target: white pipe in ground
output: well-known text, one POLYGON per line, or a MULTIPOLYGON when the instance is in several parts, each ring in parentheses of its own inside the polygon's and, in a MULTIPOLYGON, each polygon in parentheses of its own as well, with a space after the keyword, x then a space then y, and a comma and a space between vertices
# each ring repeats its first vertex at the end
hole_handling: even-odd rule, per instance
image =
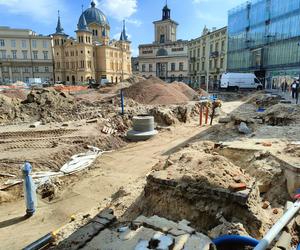
POLYGON ((287 211, 275 224, 268 232, 265 236, 254 249, 255 250, 265 250, 272 242, 276 237, 288 223, 289 223, 299 210, 300 208, 300 202, 298 199, 287 211))

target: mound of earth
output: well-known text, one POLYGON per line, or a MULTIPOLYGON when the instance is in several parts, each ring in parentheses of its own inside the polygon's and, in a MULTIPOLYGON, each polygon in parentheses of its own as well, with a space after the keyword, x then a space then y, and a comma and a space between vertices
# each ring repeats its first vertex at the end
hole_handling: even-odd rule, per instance
POLYGON ((124 96, 130 98, 137 102, 144 104, 160 104, 164 105, 173 104, 183 103, 194 100, 197 95, 198 94, 184 83, 174 83, 168 84, 158 78, 154 77, 150 77, 149 79, 139 82, 124 90, 124 96))
POLYGON ((298 105, 287 104, 283 104, 279 103, 268 108, 264 114, 264 119, 267 124, 274 126, 284 126, 288 125, 292 123, 299 122, 300 120, 300 109, 298 105))

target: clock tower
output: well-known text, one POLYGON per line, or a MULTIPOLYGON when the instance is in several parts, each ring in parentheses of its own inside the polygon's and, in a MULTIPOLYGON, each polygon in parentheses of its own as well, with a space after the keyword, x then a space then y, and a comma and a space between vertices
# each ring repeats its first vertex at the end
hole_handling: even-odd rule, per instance
POLYGON ((171 10, 169 9, 167 4, 163 7, 162 14, 162 19, 154 22, 155 28, 155 43, 164 44, 164 43, 175 42, 177 41, 177 29, 178 23, 177 23, 171 19, 171 10))

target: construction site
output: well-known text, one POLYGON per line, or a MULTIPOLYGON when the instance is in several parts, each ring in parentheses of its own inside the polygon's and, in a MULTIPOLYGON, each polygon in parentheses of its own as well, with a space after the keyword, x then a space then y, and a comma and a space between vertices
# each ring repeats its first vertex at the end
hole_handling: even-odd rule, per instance
MULTIPOLYGON (((203 90, 195 90, 180 82, 166 83, 155 77, 133 77, 126 81, 95 89, 61 86, 27 89, 16 86, 0 90, 0 249, 90 249, 111 250, 150 249, 171 250, 254 249, 253 245, 234 242, 219 246, 216 239, 225 236, 243 237, 260 241, 283 215, 294 205, 294 198, 300 185, 300 108, 277 93, 269 93, 265 91, 249 91, 208 93, 203 90), (30 218, 24 217, 25 209, 22 167, 27 161, 32 167, 31 175, 36 186, 37 204, 35 212, 30 218), (24 248, 47 235, 47 245, 24 248), (120 97, 121 88, 125 98, 120 97)), ((267 249, 296 249, 299 241, 300 217, 296 215, 288 220, 267 249)))

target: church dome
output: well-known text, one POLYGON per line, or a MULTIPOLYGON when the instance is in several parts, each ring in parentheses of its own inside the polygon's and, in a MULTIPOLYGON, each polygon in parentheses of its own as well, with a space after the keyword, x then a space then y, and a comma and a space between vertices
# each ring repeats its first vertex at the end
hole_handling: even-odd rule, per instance
POLYGON ((80 17, 79 20, 78 25, 80 26, 84 21, 85 18, 87 25, 91 25, 89 24, 94 23, 101 25, 107 25, 109 24, 107 18, 102 11, 95 7, 96 5, 94 1, 91 2, 91 7, 84 11, 80 17))

